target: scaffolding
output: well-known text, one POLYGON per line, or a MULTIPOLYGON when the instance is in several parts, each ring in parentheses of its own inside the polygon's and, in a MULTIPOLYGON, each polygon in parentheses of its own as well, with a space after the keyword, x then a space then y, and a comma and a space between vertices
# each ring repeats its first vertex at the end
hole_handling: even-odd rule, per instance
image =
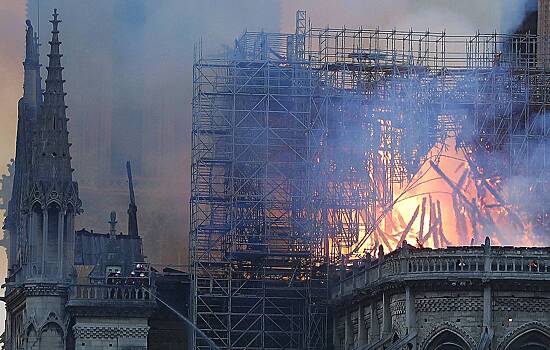
MULTIPOLYGON (((193 126, 191 224, 191 252, 193 283, 192 312, 195 324, 221 349, 322 349, 327 347, 327 310, 330 267, 347 262, 350 257, 366 252, 375 255, 379 245, 393 249, 404 241, 386 236, 379 228, 380 222, 396 201, 394 187, 409 183, 425 162, 437 160, 451 135, 468 155, 476 180, 490 183, 527 175, 532 193, 548 194, 546 147, 550 129, 547 114, 550 74, 537 63, 536 35, 477 34, 472 36, 451 36, 444 33, 319 28, 308 26, 305 11, 296 14, 296 30, 293 34, 245 32, 225 55, 204 57, 200 46, 196 51, 193 78, 193 126)), ((195 335, 194 349, 210 349, 207 340, 195 335)), ((545 229, 547 213, 537 211, 533 220, 545 229)), ((502 207, 508 208, 518 194, 510 193, 502 207)))

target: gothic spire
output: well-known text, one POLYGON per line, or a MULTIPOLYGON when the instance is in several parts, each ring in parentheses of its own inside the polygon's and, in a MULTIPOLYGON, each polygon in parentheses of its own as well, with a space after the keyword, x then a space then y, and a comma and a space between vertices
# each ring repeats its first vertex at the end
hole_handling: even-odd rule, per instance
MULTIPOLYGON (((48 72, 46 82, 46 88, 44 96, 45 98, 45 104, 51 107, 60 108, 64 109, 64 98, 65 94, 63 88, 64 81, 62 75, 63 68, 61 65, 61 59, 62 55, 60 52, 60 46, 58 25, 62 21, 58 19, 59 15, 56 8, 54 9, 53 16, 53 20, 50 20, 53 26, 52 32, 52 38, 49 44, 50 44, 49 63, 47 69, 48 72)), ((61 117, 59 114, 57 117, 61 117)))
POLYGON ((61 59, 59 33, 58 26, 61 21, 58 17, 57 9, 54 9, 52 23, 52 37, 50 43, 49 63, 47 67, 47 71, 46 88, 44 94, 44 101, 42 111, 42 117, 40 121, 40 136, 39 149, 37 155, 40 164, 36 174, 38 178, 49 181, 54 180, 57 182, 72 182, 72 172, 70 159, 66 112, 64 85, 64 81, 62 75, 63 68, 61 64, 61 59))

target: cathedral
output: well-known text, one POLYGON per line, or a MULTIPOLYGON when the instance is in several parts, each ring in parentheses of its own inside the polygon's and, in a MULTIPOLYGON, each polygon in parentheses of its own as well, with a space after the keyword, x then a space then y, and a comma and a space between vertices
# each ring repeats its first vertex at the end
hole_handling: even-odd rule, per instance
MULTIPOLYGON (((167 339, 184 346, 185 342, 181 335, 181 321, 170 322, 171 316, 157 306, 155 298, 163 283, 175 283, 185 288, 186 275, 176 270, 158 272, 158 284, 153 280, 151 269, 143 254, 137 223, 137 207, 134 199, 130 163, 127 164, 129 179, 130 200, 127 235, 118 231, 116 213, 111 212, 109 233, 100 233, 89 230, 75 230, 75 217, 83 213, 77 182, 73 178, 65 97, 59 26, 61 22, 58 11, 54 10, 51 22, 52 27, 45 88, 42 89, 39 54, 39 43, 31 22, 27 21, 24 69, 24 93, 19 102, 15 166, 11 198, 8 204, 4 229, 8 236, 8 273, 4 300, 7 312, 5 339, 5 350, 34 349, 168 349, 167 339), (155 326, 155 319, 163 324, 155 326)), ((174 301, 186 307, 186 300, 174 301)), ((170 289, 179 293, 178 285, 170 289)))

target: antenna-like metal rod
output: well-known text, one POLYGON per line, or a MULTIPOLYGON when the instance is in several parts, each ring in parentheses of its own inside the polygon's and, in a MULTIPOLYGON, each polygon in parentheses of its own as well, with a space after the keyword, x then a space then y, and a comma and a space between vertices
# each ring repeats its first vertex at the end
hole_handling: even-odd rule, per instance
POLYGON ((137 217, 137 207, 135 199, 134 189, 130 161, 127 161, 126 165, 127 169, 128 181, 130 200, 128 211, 128 235, 136 237, 139 236, 137 217))
POLYGON ((133 184, 132 174, 131 169, 131 165, 130 161, 127 161, 126 165, 127 171, 128 180, 130 199, 130 203, 133 205, 135 205, 135 196, 133 184))

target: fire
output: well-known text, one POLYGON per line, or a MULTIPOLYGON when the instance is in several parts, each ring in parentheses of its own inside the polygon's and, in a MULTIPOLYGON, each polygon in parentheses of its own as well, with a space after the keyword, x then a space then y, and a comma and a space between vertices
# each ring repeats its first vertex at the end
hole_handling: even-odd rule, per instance
POLYGON ((486 178, 482 169, 475 165, 467 149, 458 147, 455 136, 448 136, 445 145, 437 145, 430 151, 418 172, 408 181, 393 187, 393 202, 385 206, 379 206, 376 210, 377 221, 370 226, 361 220, 358 244, 350 250, 348 256, 354 253, 357 257, 366 252, 375 255, 380 244, 387 253, 402 245, 405 240, 410 244, 418 247, 443 248, 450 246, 479 244, 489 235, 495 244, 508 244, 522 246, 539 245, 533 233, 534 225, 515 207, 506 201, 507 194, 500 178, 486 178))

